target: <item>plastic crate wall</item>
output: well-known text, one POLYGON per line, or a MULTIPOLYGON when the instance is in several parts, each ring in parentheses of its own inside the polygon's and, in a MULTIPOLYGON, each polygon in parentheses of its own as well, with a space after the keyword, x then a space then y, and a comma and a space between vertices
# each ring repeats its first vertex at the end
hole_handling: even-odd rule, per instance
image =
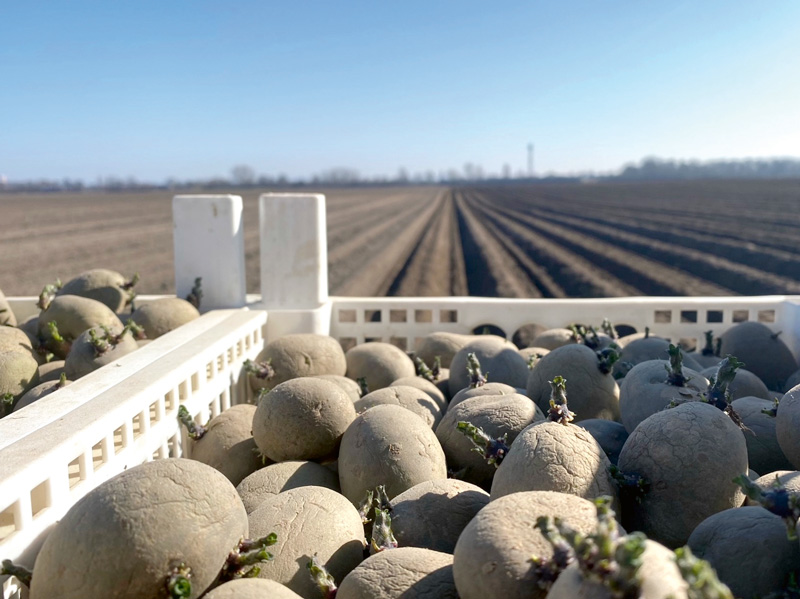
MULTIPOLYGON (((266 312, 241 309, 212 311, 131 354, 59 391, 50 401, 34 403, 0 422, 0 556, 30 566, 49 528, 84 494, 127 468, 157 458, 189 456, 189 440, 177 419, 177 407, 184 404, 196 421, 204 423, 232 405, 253 400, 241 366, 245 360, 254 359, 263 347, 263 332, 267 319, 266 312)), ((13 578, 4 582, 4 599, 20 596, 13 578)))

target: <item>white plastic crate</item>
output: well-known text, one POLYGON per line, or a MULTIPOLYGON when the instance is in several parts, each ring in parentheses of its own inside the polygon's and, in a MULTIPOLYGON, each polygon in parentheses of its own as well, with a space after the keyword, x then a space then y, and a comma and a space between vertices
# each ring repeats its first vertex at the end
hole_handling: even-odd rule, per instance
MULTIPOLYGON (((157 458, 187 455, 188 440, 178 425, 177 410, 182 403, 200 423, 237 403, 253 400, 241 368, 245 359, 254 359, 266 341, 294 331, 334 335, 344 347, 379 339, 412 350, 419 338, 435 331, 469 333, 489 325, 499 327, 509 339, 519 327, 530 322, 557 328, 575 322, 598 325, 605 318, 681 342, 702 343, 704 331, 712 329, 716 337, 736 323, 754 319, 780 332, 797 357, 800 353, 800 296, 627 298, 575 300, 518 300, 465 297, 451 298, 348 298, 327 296, 327 259, 325 253, 324 200, 321 196, 266 195, 261 198, 261 256, 277 256, 275 246, 280 246, 280 260, 262 260, 262 296, 247 296, 242 308, 242 294, 219 295, 216 304, 232 308, 213 311, 41 401, 0 421, 0 559, 12 559, 30 567, 47 531, 76 501, 94 487, 127 468, 157 458)), ((239 248, 236 196, 211 196, 208 205, 230 202, 233 208, 196 214, 185 210, 175 210, 176 225, 192 247, 176 247, 176 284, 184 284, 190 277, 179 265, 193 263, 191 255, 209 222, 222 214, 234 221, 214 230, 228 250, 239 248)), ((237 282, 244 262, 237 259, 228 271, 218 267, 201 274, 209 288, 224 280, 237 282)), ((9 298, 16 313, 23 317, 36 312, 31 298, 9 298)), ((3 581, 4 599, 16 599, 24 595, 14 578, 3 581)), ((202 204, 202 199, 194 195, 189 201, 202 204)))

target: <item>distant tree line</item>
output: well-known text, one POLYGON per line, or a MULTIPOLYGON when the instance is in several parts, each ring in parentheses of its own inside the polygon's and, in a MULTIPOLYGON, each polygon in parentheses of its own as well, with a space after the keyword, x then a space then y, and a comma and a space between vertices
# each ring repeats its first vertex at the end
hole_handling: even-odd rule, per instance
POLYGON ((694 180, 701 179, 771 179, 800 178, 800 159, 784 158, 772 159, 721 160, 703 162, 695 160, 672 160, 649 157, 636 164, 628 164, 618 173, 581 173, 564 176, 554 174, 532 177, 522 170, 513 173, 509 164, 504 164, 500 173, 486 173, 480 165, 468 162, 462 169, 451 168, 437 173, 431 170, 412 173, 402 166, 393 177, 383 175, 364 177, 355 169, 344 167, 331 168, 306 178, 290 179, 286 174, 260 175, 249 165, 236 165, 231 169, 229 177, 216 177, 200 180, 179 180, 171 178, 162 183, 139 182, 135 178, 101 177, 89 185, 77 179, 13 181, 0 174, 0 191, 37 192, 80 191, 87 189, 114 191, 168 189, 173 190, 214 190, 236 188, 274 188, 316 186, 336 187, 398 185, 415 185, 480 183, 494 184, 513 183, 574 182, 588 179, 602 181, 694 180))

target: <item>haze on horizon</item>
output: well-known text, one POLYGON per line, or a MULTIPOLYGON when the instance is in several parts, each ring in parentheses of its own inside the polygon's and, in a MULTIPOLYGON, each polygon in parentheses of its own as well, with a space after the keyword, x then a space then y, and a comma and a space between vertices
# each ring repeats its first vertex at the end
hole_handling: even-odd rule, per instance
POLYGON ((655 3, 624 1, 511 2, 491 7, 477 1, 430 3, 414 0, 397 5, 356 2, 157 2, 150 0, 127 4, 78 0, 68 3, 8 3, 0 27, 0 172, 11 179, 122 177, 151 181, 227 176, 234 165, 247 164, 260 174, 305 178, 338 166, 356 169, 363 177, 395 176, 398 171, 443 173, 471 162, 490 173, 525 171, 527 143, 536 143, 536 173, 610 172, 648 155, 685 159, 800 157, 800 35, 800 3, 789 0, 755 4, 746 0, 655 3))

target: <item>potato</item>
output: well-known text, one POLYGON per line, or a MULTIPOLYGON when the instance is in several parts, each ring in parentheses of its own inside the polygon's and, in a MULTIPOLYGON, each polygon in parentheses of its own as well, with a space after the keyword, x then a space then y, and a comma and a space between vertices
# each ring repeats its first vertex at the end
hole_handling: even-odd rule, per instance
POLYGON ((65 360, 54 360, 39 366, 39 379, 40 383, 52 381, 58 381, 63 373, 65 372, 65 360))
POLYGON ((441 389, 434 383, 420 376, 414 376, 412 377, 403 377, 392 382, 390 387, 401 386, 409 386, 424 391, 433 399, 443 412, 447 409, 448 403, 447 399, 441 389))
MULTIPOLYGON (((735 400, 739 398, 751 396, 766 399, 770 399, 770 393, 765 384, 753 373, 743 368, 737 368, 735 377, 728 387, 732 399, 735 400)), ((717 376, 718 366, 700 370, 700 375, 708 379, 717 376)))
POLYGON ((335 455, 343 433, 356 416, 354 404, 343 390, 334 383, 309 377, 287 380, 275 387, 261 398, 253 422, 253 434, 255 441, 262 453, 274 461, 321 459, 335 455))
POLYGON ((523 357, 526 361, 526 363, 530 363, 530 358, 537 358, 534 362, 546 355, 551 351, 547 349, 539 347, 529 347, 518 350, 523 357))
POLYGON ((301 377, 321 375, 333 375, 344 376, 347 368, 344 351, 338 341, 329 336, 316 334, 289 334, 269 342, 256 358, 256 362, 268 362, 274 373, 267 380, 250 374, 249 379, 252 389, 257 390, 262 388, 270 389, 288 380, 301 377))
POLYGON ((559 347, 570 344, 575 344, 579 342, 579 338, 573 330, 565 328, 549 329, 541 333, 531 340, 531 346, 544 348, 549 350, 553 350, 559 347))
POLYGON ((144 599, 164 596, 166 579, 172 566, 183 563, 191 568, 191 598, 200 597, 216 578, 230 553, 248 533, 247 515, 233 486, 224 476, 212 468, 192 460, 172 458, 157 460, 129 469, 101 484, 75 503, 47 537, 34 565, 30 599, 85 599, 89 597, 113 597, 117 599, 144 599))
MULTIPOLYGON (((784 488, 790 493, 800 494, 800 472, 791 470, 781 470, 772 472, 756 478, 754 481, 756 485, 763 490, 766 491, 773 487, 777 483, 784 488)), ((744 504, 747 505, 759 505, 747 497, 744 504)))
POLYGON ((452 572, 453 555, 416 547, 401 547, 372 555, 353 570, 344 578, 336 595, 337 599, 445 599, 458 599, 452 572))
POLYGON ((617 464, 620 452, 629 435, 622 423, 608 420, 598 419, 589 419, 580 421, 576 425, 586 430, 591 434, 601 447, 611 463, 615 465, 617 464))
POLYGON ((800 469, 800 385, 787 392, 781 400, 777 410, 776 423, 776 436, 781 449, 786 457, 795 469, 800 469))
POLYGON ((709 381, 695 371, 684 367, 681 371, 683 380, 670 375, 670 360, 648 360, 635 365, 622 380, 620 385, 619 404, 622 424, 629 433, 635 429, 638 424, 651 415, 666 408, 673 400, 702 400, 702 394, 708 390, 709 381))
POLYGON ((413 362, 402 350, 391 344, 379 342, 368 342, 351 348, 346 352, 347 376, 354 380, 365 377, 369 391, 373 391, 389 386, 393 381, 403 377, 416 376, 416 370, 413 362))
POLYGON ((32 403, 66 386, 70 385, 73 381, 65 380, 52 381, 42 382, 29 390, 17 401, 13 408, 15 412, 32 403))
POLYGON ((461 599, 485 599, 489 597, 501 597, 505 599, 544 599, 547 591, 538 585, 538 577, 531 561, 532 556, 548 559, 553 556, 552 546, 535 526, 538 518, 542 516, 558 517, 581 533, 588 533, 597 527, 596 508, 592 502, 573 495, 546 491, 533 491, 512 494, 492 501, 473 518, 459 537, 454 553, 453 568, 454 580, 461 599))
POLYGON ((272 532, 277 532, 278 542, 271 551, 276 557, 262 568, 258 578, 267 578, 283 584, 306 599, 324 598, 321 591, 316 587, 307 569, 307 565, 313 555, 317 554, 319 559, 338 583, 362 561, 365 545, 364 532, 361 517, 355 507, 337 492, 326 488, 311 486, 305 486, 285 491, 265 500, 258 508, 249 515, 250 533, 252 537, 261 537, 272 532))
POLYGON ((256 578, 243 578, 229 581, 223 584, 204 595, 204 599, 302 599, 302 597, 286 587, 272 580, 256 578))
POLYGON ((544 413, 548 410, 551 393, 551 382, 557 376, 562 376, 568 382, 569 407, 574 413, 576 421, 594 418, 618 420, 620 416, 619 405, 619 387, 611 374, 603 366, 597 352, 584 345, 572 344, 553 350, 541 359, 530 372, 527 379, 527 394, 544 413))
POLYGON ((761 379, 769 390, 781 391, 785 382, 798 368, 797 361, 791 351, 781 339, 779 333, 775 333, 763 323, 750 321, 737 324, 721 335, 721 355, 731 354, 743 362, 747 369, 761 379))
POLYGON ((735 477, 746 473, 748 468, 746 444, 742 432, 725 413, 712 405, 700 402, 689 402, 655 414, 646 419, 631 433, 620 454, 619 467, 622 472, 642 476, 649 484, 649 489, 635 509, 623 510, 623 523, 627 530, 641 530, 651 538, 671 548, 685 544, 694 528, 707 517, 723 510, 741 505, 745 496, 733 481, 735 477))
POLYGON ((312 378, 317 378, 321 380, 332 382, 341 388, 353 402, 357 401, 361 396, 361 390, 357 382, 344 376, 336 375, 327 375, 316 375, 312 378))
POLYGON ((688 539, 688 546, 697 557, 707 560, 716 571, 719 579, 729 587, 735 597, 765 597, 773 593, 780 593, 788 583, 790 575, 796 575, 800 558, 800 547, 797 542, 788 540, 786 526, 781 518, 760 507, 753 506, 728 509, 711 516, 699 524, 688 539))
POLYGON ((479 396, 467 399, 448 409, 442 421, 436 429, 436 435, 445 453, 448 465, 452 470, 458 472, 460 478, 488 490, 497 470, 496 466, 488 463, 486 459, 474 450, 474 445, 470 439, 457 429, 458 421, 466 421, 480 428, 493 439, 507 435, 507 445, 512 445, 517 436, 533 422, 544 420, 544 415, 530 399, 522 395, 514 394, 498 396, 479 396))
MULTIPOLYGON (((667 359, 670 342, 665 339, 658 337, 651 336, 634 339, 624 345, 620 345, 622 349, 618 365, 625 363, 629 363, 635 365, 648 360, 662 360, 667 359)), ((699 372, 704 368, 692 358, 683 350, 681 351, 683 367, 699 372)))
POLYGON ((475 337, 474 335, 465 335, 443 332, 437 332, 426 335, 419 343, 416 348, 416 356, 423 360, 431 368, 437 355, 443 368, 450 368, 451 363, 453 358, 458 351, 475 337))
POLYGON ((306 461, 288 461, 267 465, 244 478, 236 487, 248 514, 258 508, 263 501, 284 491, 305 486, 311 486, 324 487, 339 492, 339 485, 338 474, 323 466, 314 462, 306 461))
POLYGON ((411 411, 425 421, 434 430, 441 420, 443 412, 442 406, 433 399, 429 393, 414 387, 401 385, 397 387, 393 385, 368 393, 354 403, 356 411, 361 413, 374 406, 391 404, 400 406, 411 411))
POLYGON ((470 385, 470 376, 467 370, 467 361, 469 353, 474 353, 480 364, 482 372, 491 382, 501 382, 516 387, 524 387, 528 374, 527 362, 519 353, 515 345, 504 338, 492 335, 483 335, 475 338, 464 346, 459 351, 454 357, 450 367, 449 389, 451 397, 470 385))
POLYGON ((0 290, 0 326, 16 327, 18 323, 15 315, 1 289, 0 290))
POLYGON ((38 362, 30 353, 23 351, 8 350, 0 352, 0 398, 7 394, 13 396, 15 402, 20 399, 25 392, 37 385, 39 381, 38 362))
POLYGON ((800 384, 800 370, 796 370, 787 380, 784 385, 783 392, 785 393, 794 387, 800 384))
POLYGON ((123 327, 122 323, 114 312, 101 302, 88 298, 71 295, 64 295, 53 298, 46 310, 42 311, 38 319, 39 337, 43 339, 46 347, 60 359, 65 359, 72 341, 76 339, 85 331, 96 326, 105 326, 116 332, 120 331, 123 327), (60 335, 65 341, 60 342, 53 338, 49 326, 49 322, 55 322, 60 335))
POLYGON ((419 547, 445 553, 453 553, 458 537, 469 522, 489 501, 489 494, 477 486, 464 481, 452 479, 424 481, 391 499, 392 529, 400 547, 419 547))
POLYGON ((175 297, 168 297, 154 300, 140 306, 137 306, 131 317, 134 323, 142 327, 148 339, 155 339, 199 317, 200 313, 194 305, 183 299, 175 297))
POLYGON ((588 499, 604 496, 617 497, 617 491, 609 472, 611 464, 599 444, 586 430, 574 425, 545 421, 529 426, 517 436, 505 458, 498 468, 493 480, 490 493, 492 500, 521 491, 554 491, 571 494, 588 499))
POLYGON ((0 325, 0 351, 12 351, 10 350, 20 351, 34 355, 34 347, 28 335, 20 329, 10 326, 4 326, 0 325))
POLYGON ((447 478, 447 469, 444 453, 433 431, 423 420, 407 409, 394 405, 378 405, 357 416, 344 433, 340 447, 338 464, 340 485, 343 493, 355 505, 363 500, 368 490, 374 489, 379 485, 385 485, 387 496, 393 497, 421 482, 447 478))
POLYGON ((76 380, 106 365, 113 363, 123 356, 128 354, 138 349, 136 341, 131 333, 121 327, 110 329, 107 332, 98 327, 93 327, 82 333, 74 340, 65 361, 64 371, 70 380, 76 380))
POLYGON ((782 451, 778 442, 776 432, 776 417, 763 413, 763 410, 769 410, 774 406, 773 402, 756 397, 743 397, 733 401, 732 406, 744 423, 751 430, 743 432, 747 446, 749 466, 759 473, 766 474, 780 470, 789 470, 793 467, 782 451))
POLYGON ((512 336, 512 342, 521 350, 527 348, 534 347, 533 341, 540 335, 548 330, 547 328, 541 325, 533 323, 529 323, 521 326, 516 330, 512 336))
POLYGON ((257 406, 246 404, 240 404, 231 407, 209 421, 204 435, 200 439, 191 441, 191 457, 220 471, 234 485, 238 485, 244 478, 264 466, 252 434, 252 423, 257 406))
MULTIPOLYGON (((677 566, 674 553, 662 545, 650 540, 645 540, 645 547, 637 573, 641 580, 639 599, 688 599, 687 584, 677 566)), ((599 583, 583 575, 577 564, 573 563, 560 574, 547 595, 547 599, 613 599, 614 596, 609 589, 599 583)))
POLYGON ((96 300, 106 305, 115 313, 121 312, 132 300, 135 295, 133 288, 138 280, 137 276, 130 280, 126 280, 124 276, 115 271, 106 269, 94 269, 82 273, 66 283, 56 292, 56 296, 67 295, 81 296, 96 300))

